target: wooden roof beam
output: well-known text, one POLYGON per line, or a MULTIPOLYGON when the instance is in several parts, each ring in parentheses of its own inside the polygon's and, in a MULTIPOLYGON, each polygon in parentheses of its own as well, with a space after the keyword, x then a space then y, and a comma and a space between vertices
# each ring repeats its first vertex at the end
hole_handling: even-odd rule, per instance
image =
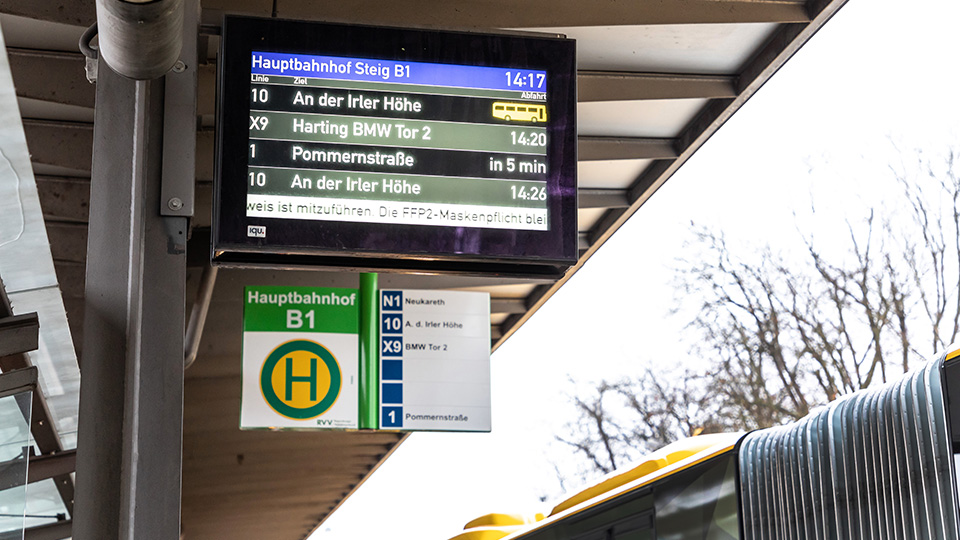
POLYGON ((578 190, 578 209, 595 208, 624 208, 629 206, 628 193, 626 189, 594 189, 582 188, 578 190))
POLYGON ((80 54, 12 48, 8 48, 8 55, 12 74, 15 81, 16 96, 89 108, 93 108, 95 99, 95 86, 87 81, 85 73, 85 58, 80 54))
MULTIPOLYGON (((381 0, 358 0, 351 2, 325 2, 322 10, 317 10, 315 4, 298 0, 277 0, 277 16, 289 18, 315 19, 322 15, 325 20, 399 26, 409 25, 435 27, 492 28, 529 28, 684 24, 809 22, 810 17, 803 1, 783 2, 764 0, 660 0, 656 2, 624 2, 617 0, 594 0, 586 10, 581 0, 472 0, 452 2, 445 0, 394 0, 386 11, 381 0)), ((203 7, 212 9, 263 11, 265 2, 258 0, 207 0, 203 7)))
POLYGON ((578 71, 578 102, 650 100, 673 99, 698 99, 731 98, 736 96, 736 78, 731 76, 715 75, 661 74, 652 73, 587 71, 578 71))
MULTIPOLYGON (((374 24, 477 28, 526 28, 685 24, 810 22, 810 17, 805 1, 786 2, 763 0, 661 0, 657 2, 621 2, 617 0, 595 0, 586 11, 579 0, 527 0, 520 2, 509 0, 475 0, 452 2, 445 0, 396 0, 385 10, 381 0, 359 0, 352 2, 325 2, 322 10, 317 10, 316 4, 299 0, 277 0, 277 15, 286 18, 318 19, 321 15, 325 20, 374 24)), ((88 26, 96 20, 95 0, 0 0, 0 13, 77 26, 88 26)), ((263 0, 205 0, 205 11, 226 11, 264 16, 271 16, 271 2, 263 0)))
MULTIPOLYGON (((737 77, 717 75, 592 71, 578 71, 578 102, 678 99, 707 99, 736 97, 737 77)), ((86 80, 83 55, 78 54, 15 48, 8 50, 18 96, 63 104, 94 108, 95 86, 86 80)), ((213 114, 216 68, 214 64, 202 64, 199 71, 199 114, 213 114)))
POLYGON ((93 124, 56 121, 36 120, 24 120, 23 125, 27 143, 31 156, 31 162, 35 164, 47 165, 84 173, 88 177, 92 162, 93 124))
POLYGON ((673 159, 678 156, 674 139, 651 138, 619 137, 579 136, 578 141, 578 161, 634 159, 673 159))
POLYGON ((63 24, 87 27, 96 22, 96 0, 0 0, 0 13, 24 17, 32 19, 63 24))

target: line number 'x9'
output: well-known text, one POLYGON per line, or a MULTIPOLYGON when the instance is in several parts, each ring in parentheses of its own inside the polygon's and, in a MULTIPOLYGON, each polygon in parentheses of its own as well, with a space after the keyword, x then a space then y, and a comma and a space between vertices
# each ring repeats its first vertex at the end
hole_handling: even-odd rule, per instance
POLYGON ((263 116, 250 116, 250 130, 264 130, 267 126, 269 119, 263 116))

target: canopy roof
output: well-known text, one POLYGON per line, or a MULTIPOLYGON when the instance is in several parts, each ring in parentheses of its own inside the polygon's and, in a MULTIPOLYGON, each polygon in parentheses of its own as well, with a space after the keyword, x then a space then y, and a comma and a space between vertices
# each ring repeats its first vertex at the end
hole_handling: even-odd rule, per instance
MULTIPOLYGON (((557 281, 382 274, 380 287, 479 290, 491 293, 491 348, 496 349, 569 279, 612 234, 844 4, 845 0, 642 0, 638 2, 558 0, 416 0, 329 2, 302 0, 204 0, 198 113, 197 206, 189 249, 188 285, 196 287, 209 255, 210 202, 213 161, 215 78, 219 19, 224 12, 382 25, 491 30, 504 29, 561 33, 578 40, 579 205, 580 261, 557 281)), ((241 291, 249 283, 356 287, 356 273, 255 270, 221 270, 197 361, 186 374, 184 427, 183 524, 185 538, 302 539, 323 522, 396 448, 404 436, 391 433, 280 433, 239 431, 241 291)), ((95 20, 94 0, 0 0, 0 19, 52 258, 77 356, 65 350, 40 367, 45 396, 53 403, 45 425, 60 427, 59 439, 67 450, 76 445, 70 426, 76 426, 76 384, 52 388, 49 380, 70 379, 82 362, 84 282, 95 89, 84 77, 84 59, 76 50, 81 32, 95 20)), ((46 326, 41 312, 41 332, 66 333, 54 315, 46 326)), ((69 499, 73 490, 59 489, 69 499)))

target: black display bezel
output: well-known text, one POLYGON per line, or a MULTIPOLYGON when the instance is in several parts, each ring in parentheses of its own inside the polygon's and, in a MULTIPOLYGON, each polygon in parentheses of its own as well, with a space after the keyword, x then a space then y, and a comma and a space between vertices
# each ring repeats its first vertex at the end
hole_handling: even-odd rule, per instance
POLYGON ((346 267, 387 271, 407 270, 450 273, 531 275, 557 276, 578 260, 577 207, 576 66, 574 41, 562 38, 420 30, 227 16, 223 21, 218 72, 217 137, 214 189, 212 259, 215 264, 291 267, 295 266, 346 267), (547 71, 548 137, 548 231, 539 231, 340 222, 246 217, 247 150, 249 130, 250 59, 252 51, 277 52, 541 70, 547 71), (251 225, 267 226, 267 238, 248 237, 246 230, 251 225))

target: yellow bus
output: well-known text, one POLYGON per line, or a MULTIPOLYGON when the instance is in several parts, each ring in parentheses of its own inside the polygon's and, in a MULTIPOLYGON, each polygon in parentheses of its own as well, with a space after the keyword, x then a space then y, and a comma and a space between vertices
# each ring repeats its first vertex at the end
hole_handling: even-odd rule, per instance
POLYGON ((534 123, 541 122, 545 122, 547 118, 546 113, 546 106, 541 104, 502 102, 495 102, 493 105, 493 117, 508 121, 521 121, 534 123))
POLYGON ((957 540, 960 536, 960 513, 958 509, 957 474, 960 467, 960 347, 954 346, 936 360, 892 383, 844 396, 792 424, 743 434, 721 434, 693 437, 673 443, 644 458, 637 466, 614 472, 557 504, 547 515, 488 514, 474 520, 451 540, 778 540, 930 539, 957 540))

